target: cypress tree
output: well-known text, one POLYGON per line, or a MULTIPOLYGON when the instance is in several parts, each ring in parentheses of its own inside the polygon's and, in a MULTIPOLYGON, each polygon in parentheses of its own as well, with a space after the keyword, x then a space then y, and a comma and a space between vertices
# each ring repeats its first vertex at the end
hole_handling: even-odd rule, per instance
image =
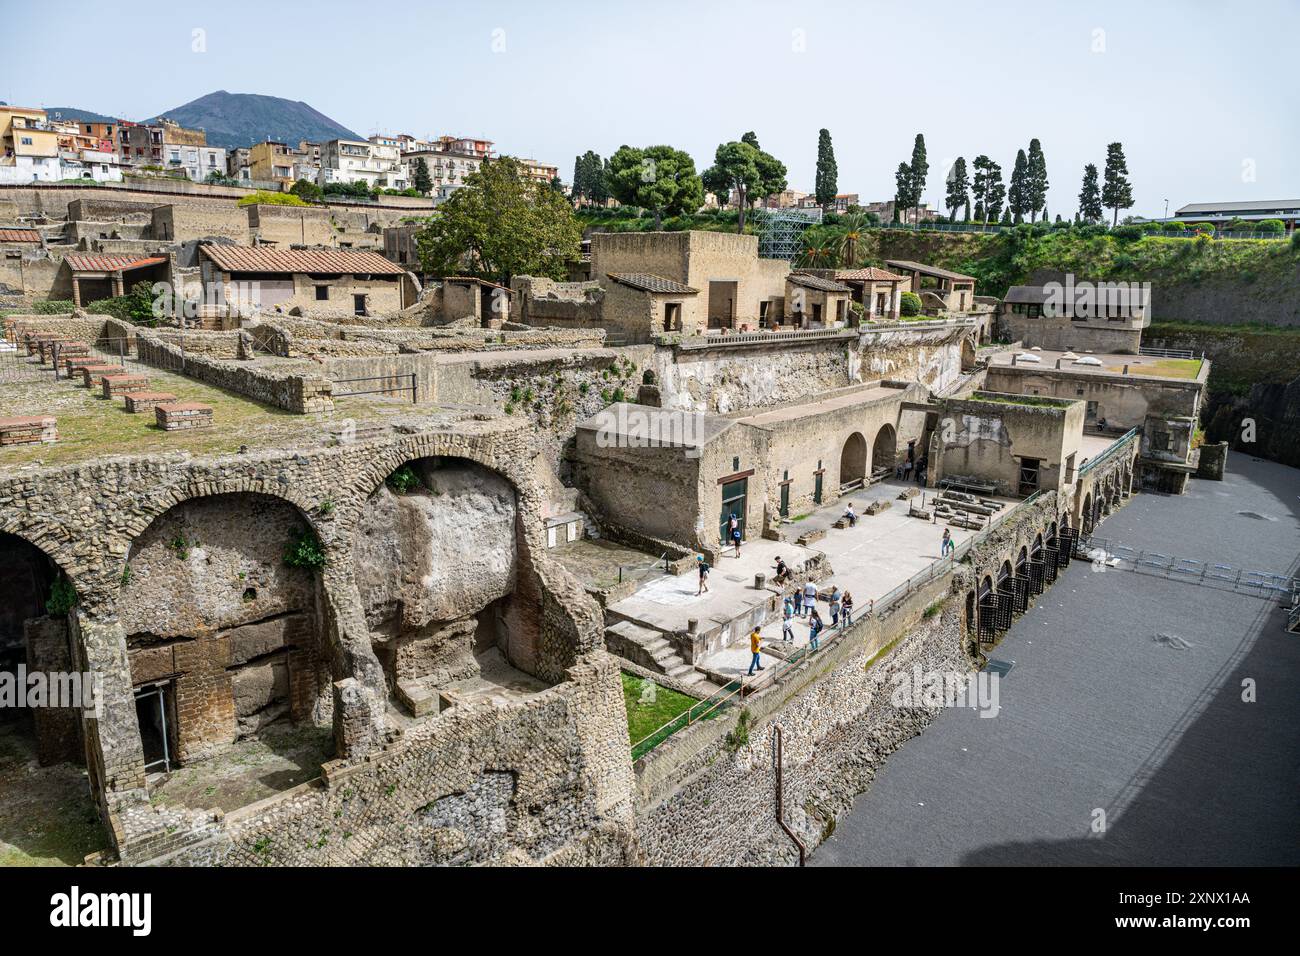
POLYGON ((1119 210, 1131 208, 1134 203, 1132 187, 1127 177, 1128 171, 1121 143, 1115 142, 1108 145, 1104 176, 1104 182, 1101 194, 1103 206, 1114 209, 1112 228, 1116 224, 1119 210))
POLYGON ((926 183, 929 167, 926 156, 926 148, 923 134, 918 133, 915 138, 910 167, 910 194, 911 204, 915 210, 917 224, 920 220, 919 213, 919 206, 926 183))
POLYGON ((1008 209, 1014 216, 1014 221, 1018 223, 1023 221, 1023 214, 1029 210, 1026 192, 1027 162, 1025 151, 1019 149, 1010 182, 1008 194, 1008 209))
POLYGON ((1090 224, 1100 222, 1103 215, 1103 210, 1098 181, 1098 171, 1095 164, 1086 164, 1079 198, 1078 220, 1090 224))
POLYGON ((1030 142, 1028 151, 1025 184, 1025 199, 1031 214, 1031 222, 1035 220, 1037 211, 1045 207, 1048 182, 1045 160, 1039 139, 1035 138, 1030 142))
POLYGON ((822 128, 819 133, 815 179, 815 198, 818 204, 825 208, 833 202, 837 193, 837 167, 829 130, 822 128))

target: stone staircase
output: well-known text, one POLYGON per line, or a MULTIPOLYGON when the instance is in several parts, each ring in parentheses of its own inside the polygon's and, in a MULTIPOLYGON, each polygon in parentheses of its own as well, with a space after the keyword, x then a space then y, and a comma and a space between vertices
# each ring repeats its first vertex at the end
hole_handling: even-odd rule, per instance
POLYGON ((684 660, 662 632, 625 620, 620 620, 606 627, 606 643, 611 652, 650 670, 661 673, 683 685, 690 686, 705 682, 705 676, 684 660))

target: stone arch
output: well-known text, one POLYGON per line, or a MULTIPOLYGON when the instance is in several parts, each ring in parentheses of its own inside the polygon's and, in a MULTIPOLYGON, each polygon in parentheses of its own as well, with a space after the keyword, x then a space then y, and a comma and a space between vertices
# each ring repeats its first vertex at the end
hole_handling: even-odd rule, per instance
POLYGON ((892 473, 897 459, 897 436, 893 424, 885 423, 880 427, 873 441, 870 466, 873 473, 882 468, 888 468, 892 473))
POLYGON ((839 482, 841 486, 866 479, 868 463, 866 440, 860 432, 856 431, 849 435, 843 446, 840 459, 839 482))
POLYGON ((975 336, 964 337, 961 341, 961 371, 966 372, 973 370, 976 366, 976 358, 977 352, 975 336))
POLYGON ((436 701, 447 687, 488 674, 504 674, 517 668, 518 685, 541 677, 535 689, 541 689, 560 668, 560 657, 543 640, 542 594, 545 587, 533 557, 541 549, 529 540, 530 510, 516 480, 484 461, 454 453, 421 455, 401 461, 371 489, 357 510, 350 559, 369 640, 382 669, 385 688, 402 707, 421 717, 421 699, 436 701))
POLYGON ((300 505, 283 495, 244 490, 221 490, 231 484, 215 486, 213 493, 190 495, 181 487, 155 499, 155 504, 169 500, 130 541, 116 598, 147 769, 154 771, 212 756, 253 736, 283 736, 293 724, 296 741, 316 756, 332 753, 332 682, 343 675, 324 600, 323 569, 329 558, 315 524, 300 505))

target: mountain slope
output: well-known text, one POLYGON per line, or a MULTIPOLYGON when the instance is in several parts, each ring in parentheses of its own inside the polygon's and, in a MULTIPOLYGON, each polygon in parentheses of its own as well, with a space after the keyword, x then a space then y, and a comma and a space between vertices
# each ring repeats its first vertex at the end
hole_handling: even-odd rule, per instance
POLYGON ((246 146, 268 138, 296 145, 299 140, 321 141, 336 138, 360 138, 353 132, 305 103, 272 96, 256 94, 236 94, 221 90, 206 95, 161 114, 186 127, 206 129, 208 144, 230 148, 246 146))
POLYGON ((55 107, 44 107, 48 117, 52 120, 60 120, 70 122, 108 123, 117 123, 118 118, 88 110, 71 107, 55 107))

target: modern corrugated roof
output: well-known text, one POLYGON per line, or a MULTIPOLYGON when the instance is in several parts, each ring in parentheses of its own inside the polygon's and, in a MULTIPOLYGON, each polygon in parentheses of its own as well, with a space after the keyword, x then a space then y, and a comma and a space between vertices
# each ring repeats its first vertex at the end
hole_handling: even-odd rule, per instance
POLYGON ((14 229, 0 228, 0 242, 40 242, 40 236, 39 232, 33 229, 14 229))
MULTIPOLYGON (((1131 305, 1146 306, 1150 298, 1150 289, 1140 286, 1135 288, 1125 285, 1099 283, 1090 291, 1091 299, 1088 303, 1091 307, 1104 307, 1108 305, 1127 307, 1131 305)), ((1046 286, 1019 285, 1010 287, 1003 299, 1004 303, 1019 304, 1046 304, 1051 294, 1046 286)), ((1081 305, 1085 302, 1083 298, 1083 289, 1078 288, 1075 294, 1081 305)))
POLYGON ((869 267, 853 270, 843 270, 835 272, 835 279, 845 281, 905 281, 907 277, 874 267, 869 267))
POLYGON ((227 272, 363 274, 376 275, 401 275, 406 271, 377 252, 345 250, 287 250, 224 245, 202 245, 201 250, 218 268, 227 272))
POLYGON ((1279 200, 1203 203, 1195 203, 1183 206, 1176 210, 1177 216, 1192 215, 1199 213, 1229 213, 1235 211, 1250 211, 1254 212, 1283 211, 1294 213, 1300 210, 1300 198, 1291 200, 1279 200))
POLYGON ((887 265, 897 267, 909 271, 914 271, 919 273, 952 280, 975 282, 975 277, 958 273, 948 270, 909 260, 886 260, 887 265))
POLYGON ((166 257, 69 255, 64 258, 73 271, 111 272, 123 271, 166 262, 166 257))
POLYGON ((662 276, 646 273, 609 273, 608 277, 618 283, 650 293, 683 295, 690 294, 698 294, 699 290, 662 276))
POLYGON ((787 281, 792 282, 798 285, 817 290, 831 292, 851 292, 850 288, 836 281, 805 273, 793 272, 786 276, 787 281))

